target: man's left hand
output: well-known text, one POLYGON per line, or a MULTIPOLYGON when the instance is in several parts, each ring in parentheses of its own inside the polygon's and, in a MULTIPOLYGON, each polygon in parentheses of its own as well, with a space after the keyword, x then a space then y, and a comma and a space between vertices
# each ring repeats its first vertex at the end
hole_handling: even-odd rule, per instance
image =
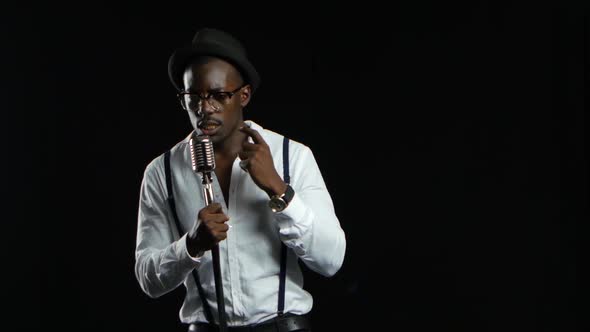
POLYGON ((247 137, 242 144, 242 151, 239 152, 238 155, 242 162, 243 167, 247 170, 251 177, 258 187, 265 191, 270 196, 277 194, 283 194, 286 190, 286 185, 277 172, 274 166, 273 158, 268 145, 257 131, 245 125, 239 129, 252 139, 253 143, 249 142, 247 137))

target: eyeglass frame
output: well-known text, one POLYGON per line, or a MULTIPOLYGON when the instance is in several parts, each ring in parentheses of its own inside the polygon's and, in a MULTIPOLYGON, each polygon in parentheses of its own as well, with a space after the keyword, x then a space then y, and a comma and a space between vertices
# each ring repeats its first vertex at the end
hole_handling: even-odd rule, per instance
POLYGON ((230 91, 210 91, 206 92, 204 98, 198 93, 193 93, 186 90, 181 91, 177 93, 177 97, 183 109, 187 111, 191 111, 199 114, 202 109, 202 103, 204 99, 213 107, 216 112, 219 111, 218 108, 214 107, 210 102, 210 98, 215 95, 226 95, 228 96, 227 100, 231 99, 236 93, 248 85, 250 84, 246 82, 239 87, 234 90, 230 91), (198 105, 199 105, 197 110, 191 110, 186 108, 183 102, 184 95, 197 95, 199 100, 198 105))

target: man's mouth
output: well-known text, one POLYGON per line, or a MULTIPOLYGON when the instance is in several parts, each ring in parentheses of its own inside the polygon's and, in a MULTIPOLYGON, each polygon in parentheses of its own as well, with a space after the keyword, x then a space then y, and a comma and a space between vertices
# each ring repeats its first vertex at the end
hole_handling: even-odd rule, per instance
POLYGON ((207 120, 203 121, 200 121, 198 125, 199 129, 201 129, 202 130, 204 134, 209 135, 214 134, 221 125, 222 124, 217 121, 211 120, 207 120))

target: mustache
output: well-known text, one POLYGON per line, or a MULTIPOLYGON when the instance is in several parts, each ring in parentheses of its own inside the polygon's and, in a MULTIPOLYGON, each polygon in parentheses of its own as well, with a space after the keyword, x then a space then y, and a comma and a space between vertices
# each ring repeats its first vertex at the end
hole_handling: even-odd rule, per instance
POLYGON ((206 119, 201 119, 197 122, 197 126, 198 128, 202 128, 207 124, 214 124, 219 126, 222 125, 222 121, 216 119, 210 118, 206 119))

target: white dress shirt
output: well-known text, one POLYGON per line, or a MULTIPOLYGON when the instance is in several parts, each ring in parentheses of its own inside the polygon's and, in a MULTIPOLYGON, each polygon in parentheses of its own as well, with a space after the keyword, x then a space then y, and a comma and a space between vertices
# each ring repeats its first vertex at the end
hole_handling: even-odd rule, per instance
MULTIPOLYGON (((288 253, 285 304, 285 312, 304 314, 310 311, 313 303, 312 296, 303 289, 303 277, 296 258, 301 259, 309 268, 325 276, 331 276, 339 270, 343 262, 346 244, 345 235, 335 214, 333 203, 311 150, 305 145, 291 140, 289 147, 289 163, 291 182, 295 195, 285 211, 274 214, 268 205, 269 196, 255 185, 249 174, 239 167, 239 157, 233 162, 229 192, 229 205, 225 202, 216 177, 213 172, 214 200, 222 205, 224 213, 229 216, 228 224, 232 226, 225 240, 219 243, 220 259, 228 326, 236 326, 254 324, 277 316, 281 241, 289 248, 288 253)), ((180 312, 180 320, 184 323, 206 322, 203 307, 191 271, 196 268, 216 322, 218 322, 211 251, 198 258, 189 257, 186 245, 187 232, 194 226, 199 210, 205 206, 200 175, 192 170, 189 147, 190 135, 171 149, 171 165, 173 194, 182 230, 178 231, 168 204, 163 154, 156 158, 146 167, 140 193, 136 250, 135 274, 143 291, 154 299, 183 284, 188 289, 180 312)), ((270 147, 277 173, 283 177, 283 136, 266 129, 251 121, 246 122, 259 133, 270 147)))

